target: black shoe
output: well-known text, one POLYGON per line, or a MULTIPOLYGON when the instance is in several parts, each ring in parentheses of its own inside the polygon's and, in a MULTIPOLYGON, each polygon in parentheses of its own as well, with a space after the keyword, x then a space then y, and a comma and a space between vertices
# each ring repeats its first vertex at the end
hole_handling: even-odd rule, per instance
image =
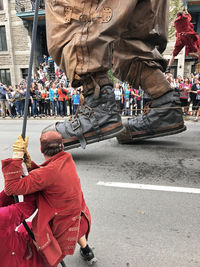
POLYGON ((182 113, 182 109, 180 104, 179 95, 176 91, 170 91, 162 96, 148 103, 144 110, 144 114, 139 116, 135 118, 131 118, 125 121, 123 124, 126 130, 117 136, 118 142, 122 144, 128 143, 132 143, 136 141, 145 139, 152 138, 169 135, 176 134, 186 130, 186 126, 184 124, 182 113))
POLYGON ((61 134, 63 138, 64 148, 66 150, 73 148, 80 147, 85 148, 87 144, 97 142, 117 136, 123 129, 121 118, 118 112, 118 108, 116 103, 113 88, 109 85, 101 87, 99 97, 95 97, 93 94, 86 97, 84 104, 79 107, 75 115, 66 119, 64 122, 57 122, 56 124, 46 127, 43 131, 43 133, 49 131, 57 131, 61 134))
POLYGON ((85 251, 81 248, 80 249, 80 254, 82 258, 82 259, 86 261, 88 265, 92 265, 96 263, 97 261, 97 259, 96 259, 92 250, 89 246, 87 246, 88 250, 87 248, 87 252, 83 252, 85 251))

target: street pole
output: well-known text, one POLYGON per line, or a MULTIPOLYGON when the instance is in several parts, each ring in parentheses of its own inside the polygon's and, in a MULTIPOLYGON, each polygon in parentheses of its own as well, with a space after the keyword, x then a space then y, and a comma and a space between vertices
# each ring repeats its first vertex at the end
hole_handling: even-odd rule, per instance
MULTIPOLYGON (((26 135, 27 118, 28 114, 28 110, 30 94, 30 90, 32 74, 33 59, 35 48, 36 43, 37 27, 38 23, 38 19, 39 1, 41 0, 36 0, 35 6, 35 10, 33 24, 32 38, 31 49, 29 65, 28 77, 27 84, 26 96, 25 100, 24 115, 23 119, 22 136, 24 140, 26 135)), ((23 223, 23 224, 26 230, 29 234, 34 241, 35 239, 35 238, 32 232, 26 222, 25 220, 23 223)), ((19 203, 19 197, 15 195, 12 197, 14 197, 15 203, 19 203)))
POLYGON ((36 42, 37 29, 38 21, 38 13, 40 0, 36 0, 35 6, 35 10, 33 23, 32 40, 30 57, 28 73, 27 87, 26 94, 25 104, 23 121, 22 134, 23 139, 25 138, 26 134, 27 118, 28 114, 28 110, 30 95, 30 90, 32 74, 33 60, 35 50, 36 42))
MULTIPOLYGON (((22 138, 25 139, 26 133, 27 119, 28 115, 28 111, 30 95, 30 90, 32 75, 33 60, 36 44, 37 29, 38 23, 38 16, 39 6, 40 0, 36 0, 35 4, 35 8, 33 24, 32 39, 31 45, 31 49, 29 65, 28 73, 27 86, 25 102, 24 113, 22 131, 22 138)), ((25 220, 23 222, 24 227, 33 240, 35 240, 34 234, 33 233, 29 227, 25 220)), ((14 196, 15 203, 18 203, 19 201, 19 200, 18 196, 14 196)), ((66 267, 64 261, 62 261, 60 262, 61 266, 66 267)))

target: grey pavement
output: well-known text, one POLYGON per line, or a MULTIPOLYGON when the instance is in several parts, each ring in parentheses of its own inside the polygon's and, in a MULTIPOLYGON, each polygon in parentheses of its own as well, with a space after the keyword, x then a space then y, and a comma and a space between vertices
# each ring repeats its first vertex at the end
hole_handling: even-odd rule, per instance
MULTIPOLYGON (((133 183, 169 186, 200 188, 200 123, 186 121, 188 130, 180 134, 141 142, 134 145, 118 145, 116 138, 88 146, 86 150, 78 149, 69 150, 76 163, 86 201, 90 209, 92 217, 92 226, 89 243, 94 249, 95 254, 98 259, 97 267, 175 267, 200 266, 200 194, 175 193, 171 192, 153 191, 105 187, 97 185, 98 181, 110 182, 133 183)), ((21 132, 22 120, 0 120, 0 142, 1 146, 0 155, 1 159, 12 156, 12 144, 21 132)), ((39 149, 39 138, 41 130, 50 123, 55 121, 43 120, 28 120, 27 133, 30 140, 29 149, 32 159, 38 163, 44 161, 39 149)), ((64 259, 68 267, 75 267, 88 266, 79 258, 78 245, 75 254, 64 259)), ((3 189, 3 181, 1 175, 0 185, 3 189)))

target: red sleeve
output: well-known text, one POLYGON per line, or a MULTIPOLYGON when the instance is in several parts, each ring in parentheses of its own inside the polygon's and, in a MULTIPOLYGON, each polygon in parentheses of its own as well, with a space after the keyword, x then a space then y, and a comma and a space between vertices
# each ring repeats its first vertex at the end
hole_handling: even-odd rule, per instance
POLYGON ((20 177, 22 176, 22 160, 20 159, 15 159, 9 158, 1 161, 2 165, 2 171, 4 176, 4 180, 6 178, 7 180, 20 177))
POLYGON ((14 198, 11 196, 7 196, 4 191, 4 189, 0 194, 0 207, 4 207, 9 205, 14 204, 14 198))
POLYGON ((1 217, 0 224, 0 228, 3 229, 7 229, 8 227, 14 230, 19 225, 26 219, 30 217, 32 215, 36 208, 35 202, 22 202, 20 203, 15 204, 5 207, 1 207, 0 210, 0 219, 1 217))
POLYGON ((190 30, 194 30, 194 25, 191 23, 189 23, 189 28, 190 30))
POLYGON ((57 92, 59 96, 63 93, 62 92, 60 88, 59 87, 57 92))
POLYGON ((52 168, 46 168, 44 167, 36 169, 32 171, 26 176, 22 178, 20 178, 22 174, 22 168, 21 166, 22 160, 18 160, 8 159, 2 161, 2 170, 5 182, 5 186, 4 190, 7 195, 24 195, 29 194, 43 190, 49 186, 54 183, 57 178, 54 174, 54 170, 52 166, 52 168))
POLYGON ((39 167, 36 163, 32 161, 31 164, 31 168, 27 170, 29 171, 29 172, 35 169, 39 168, 39 167))
POLYGON ((185 16, 189 22, 193 19, 192 18, 190 14, 188 13, 183 14, 184 18, 185 16))

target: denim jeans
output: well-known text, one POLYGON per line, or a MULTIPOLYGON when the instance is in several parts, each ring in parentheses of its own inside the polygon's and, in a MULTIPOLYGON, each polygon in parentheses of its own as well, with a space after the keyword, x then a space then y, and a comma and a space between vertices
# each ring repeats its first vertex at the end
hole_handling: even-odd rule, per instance
POLYGON ((64 116, 67 116, 67 103, 64 99, 63 104, 63 110, 64 116))
POLYGON ((124 109, 125 107, 124 115, 126 116, 130 116, 130 100, 125 98, 124 99, 124 109))
POLYGON ((56 101, 56 107, 57 113, 55 114, 60 115, 60 109, 59 102, 56 98, 55 103, 56 101))
POLYGON ((37 108, 37 99, 33 99, 32 107, 32 111, 33 115, 32 113, 33 116, 37 116, 38 111, 37 108))
POLYGON ((53 99, 53 101, 50 101, 51 113, 53 115, 55 115, 55 109, 56 103, 53 99))
POLYGON ((75 114, 78 107, 78 104, 73 104, 73 114, 75 114))
POLYGON ((16 108, 16 112, 18 116, 22 116, 24 112, 23 108, 24 110, 24 105, 23 100, 16 100, 15 104, 16 108))
POLYGON ((59 101, 59 105, 60 113, 61 116, 64 116, 64 101, 59 101))

